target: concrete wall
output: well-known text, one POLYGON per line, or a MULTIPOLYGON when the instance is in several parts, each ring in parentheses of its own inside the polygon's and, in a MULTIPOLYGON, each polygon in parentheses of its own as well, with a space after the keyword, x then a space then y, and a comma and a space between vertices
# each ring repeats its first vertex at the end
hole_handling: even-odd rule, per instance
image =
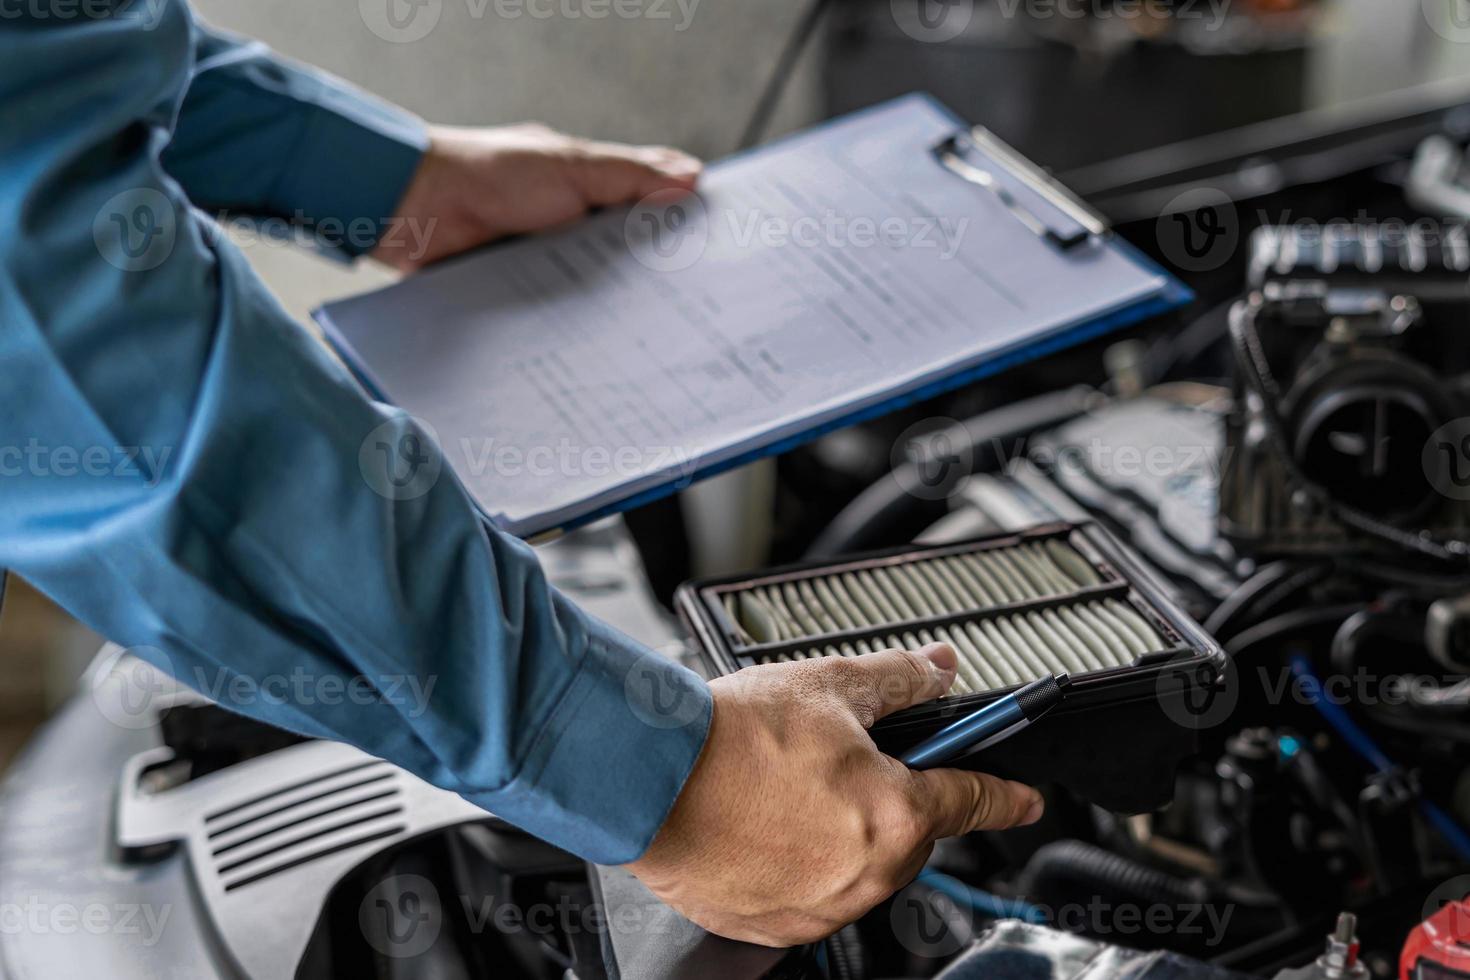
MULTIPOLYGON (((719 154, 731 148, 779 45, 805 4, 760 0, 346 0, 312 3, 295 0, 196 0, 195 9, 209 22, 257 36, 286 54, 317 64, 438 122, 496 123, 538 119, 570 131, 607 138, 680 144, 699 154, 719 154), (405 29, 394 28, 383 14, 390 5, 400 11, 405 29)), ((804 120, 813 110, 809 83, 798 85, 783 117, 788 126, 804 120)))
MULTIPOLYGON (((284 54, 318 65, 438 123, 493 124, 536 119, 577 134, 616 140, 672 144, 709 158, 732 150, 780 47, 805 4, 758 0, 336 0, 327 3, 292 0, 195 0, 195 11, 210 24, 260 38, 284 54)), ((256 245, 246 252, 292 313, 300 318, 324 300, 362 290, 387 280, 387 273, 361 262, 354 270, 282 248, 256 245)), ((815 59, 809 57, 795 77, 773 126, 774 132, 798 127, 816 116, 815 59)))

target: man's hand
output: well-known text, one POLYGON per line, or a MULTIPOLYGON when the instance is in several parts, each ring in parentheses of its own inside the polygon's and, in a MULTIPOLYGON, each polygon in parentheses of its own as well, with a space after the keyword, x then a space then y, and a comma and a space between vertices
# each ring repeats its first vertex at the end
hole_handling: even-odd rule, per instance
POLYGON ((427 249, 411 248, 390 229, 372 253, 375 258, 406 272, 505 236, 553 227, 585 214, 590 208, 634 202, 658 191, 692 190, 702 167, 699 161, 677 150, 659 147, 639 147, 577 139, 536 123, 494 128, 431 127, 429 148, 398 207, 396 228, 411 221, 421 228, 429 228, 427 249))
POLYGON ((750 668, 712 682, 715 711, 707 744, 671 814, 646 854, 629 867, 657 896, 708 930, 729 938, 782 947, 818 940, 856 919, 913 879, 926 862, 936 839, 1029 824, 1041 817, 1043 802, 1036 790, 989 776, 956 770, 913 771, 878 751, 865 730, 884 715, 943 694, 954 680, 956 655, 947 645, 933 645, 918 653, 895 651, 750 668))

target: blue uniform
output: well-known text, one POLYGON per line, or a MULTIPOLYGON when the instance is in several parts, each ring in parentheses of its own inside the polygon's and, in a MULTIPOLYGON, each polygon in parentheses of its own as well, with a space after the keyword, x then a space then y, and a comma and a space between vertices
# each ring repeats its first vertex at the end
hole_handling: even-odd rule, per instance
MULTIPOLYGON (((220 209, 294 218, 357 254, 372 247, 427 145, 421 122, 325 76, 199 26, 181 0, 57 0, 0 9, 0 566, 18 572, 90 626, 239 710, 288 730, 355 743, 589 860, 618 864, 639 856, 659 828, 701 750, 711 713, 708 689, 690 673, 654 665, 654 654, 585 614, 549 586, 530 548, 487 527, 448 470, 425 493, 392 494, 369 478, 365 440, 416 438, 413 421, 369 399, 336 360, 284 312, 208 216, 220 209)), ((417 454, 440 454, 426 437, 417 454)))

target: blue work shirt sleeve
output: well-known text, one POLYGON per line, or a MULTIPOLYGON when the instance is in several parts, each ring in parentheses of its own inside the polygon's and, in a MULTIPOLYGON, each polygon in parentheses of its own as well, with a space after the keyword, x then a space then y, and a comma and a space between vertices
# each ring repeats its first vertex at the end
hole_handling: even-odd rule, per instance
POLYGON ((194 38, 187 8, 169 0, 154 23, 104 16, 59 20, 28 14, 0 30, 0 228, 0 504, 0 559, 94 628, 230 707, 289 730, 351 742, 584 857, 607 864, 631 861, 650 843, 700 753, 712 710, 706 685, 587 615, 548 585, 531 548, 486 526, 431 440, 412 420, 370 400, 325 348, 286 314, 161 162, 193 65, 194 38), (374 466, 377 446, 406 447, 438 478, 398 484, 374 466), (375 698, 341 697, 344 683, 377 691, 375 698))
POLYGON ((163 163, 197 207, 284 218, 315 233, 315 240, 353 256, 368 252, 382 235, 429 142, 425 127, 420 119, 315 69, 286 60, 258 41, 234 37, 196 22, 192 26, 193 62, 163 163))

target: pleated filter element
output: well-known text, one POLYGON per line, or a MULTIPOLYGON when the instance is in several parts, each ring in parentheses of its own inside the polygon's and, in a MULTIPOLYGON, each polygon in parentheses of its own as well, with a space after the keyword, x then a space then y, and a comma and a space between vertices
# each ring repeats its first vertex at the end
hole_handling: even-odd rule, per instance
POLYGON ((703 600, 718 609, 724 639, 738 666, 832 656, 854 656, 889 648, 916 649, 932 642, 948 643, 960 659, 953 695, 976 694, 1014 687, 1062 672, 1077 677, 1135 665, 1145 658, 1177 649, 1179 643, 1121 576, 1076 530, 1052 528, 1004 539, 799 569, 704 589, 703 600))

